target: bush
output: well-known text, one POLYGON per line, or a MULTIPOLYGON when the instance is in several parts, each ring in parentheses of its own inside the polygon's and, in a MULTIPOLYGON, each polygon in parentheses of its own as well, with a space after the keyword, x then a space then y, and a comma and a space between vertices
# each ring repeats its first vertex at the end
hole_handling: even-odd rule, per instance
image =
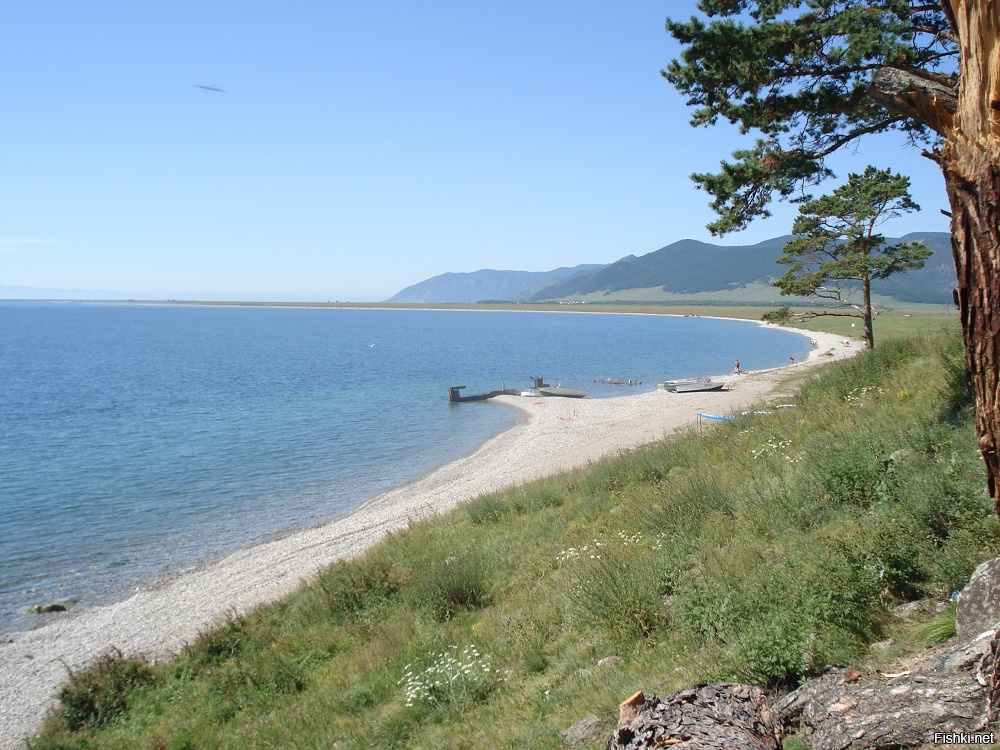
POLYGON ((85 670, 73 673, 67 683, 59 690, 58 697, 60 705, 57 714, 68 730, 75 731, 85 728, 99 728, 111 724, 127 712, 132 695, 137 689, 154 684, 156 680, 154 672, 142 658, 125 658, 117 649, 100 656, 94 664, 85 670))
POLYGON ((778 324, 785 324, 789 322, 791 318, 791 314, 790 307, 786 305, 776 309, 767 311, 761 315, 761 320, 763 321, 778 324))
POLYGON ((417 598, 415 604, 430 607, 436 619, 442 622, 449 620, 461 610, 479 608, 488 602, 489 582, 484 561, 479 553, 469 550, 458 556, 450 556, 438 563, 430 565, 414 583, 412 592, 417 598))
POLYGON ((361 558, 345 561, 338 561, 321 572, 315 583, 329 615, 334 622, 340 622, 348 618, 362 613, 388 600, 398 592, 402 574, 374 553, 361 558))
POLYGON ((253 631, 246 617, 231 613, 222 625, 213 630, 200 633, 196 641, 184 650, 197 667, 221 664, 242 652, 253 631))
POLYGON ((575 584, 570 595, 582 620, 595 624, 609 633, 617 641, 627 643, 649 636, 666 621, 666 611, 663 605, 661 581, 647 551, 637 542, 623 547, 614 542, 597 548, 593 555, 588 554, 572 562, 575 584))

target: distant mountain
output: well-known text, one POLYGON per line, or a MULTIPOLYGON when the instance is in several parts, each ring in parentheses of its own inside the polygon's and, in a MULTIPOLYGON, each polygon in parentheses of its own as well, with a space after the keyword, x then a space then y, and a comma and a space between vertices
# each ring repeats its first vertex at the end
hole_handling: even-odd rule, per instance
POLYGON ((666 292, 689 294, 726 290, 754 283, 766 283, 780 275, 776 260, 790 235, 768 240, 752 246, 721 246, 688 239, 682 240, 642 256, 629 255, 587 276, 577 276, 539 291, 530 301, 562 299, 598 293, 605 295, 626 290, 659 287, 666 292))
MULTIPOLYGON (((756 302, 775 297, 778 292, 770 284, 787 269, 777 263, 782 247, 792 236, 782 236, 749 246, 722 246, 690 240, 682 240, 640 257, 630 255, 591 274, 579 275, 541 290, 530 299, 534 302, 579 299, 593 301, 622 299, 677 300, 686 297, 710 297, 719 301, 738 298, 746 300, 756 294, 756 302)), ((888 238, 887 243, 922 241, 932 252, 923 269, 900 274, 873 285, 873 292, 902 302, 947 304, 951 302, 951 291, 955 284, 955 273, 951 253, 950 234, 942 232, 912 233, 900 238, 888 238)))
POLYGON ((952 291, 957 285, 956 273, 951 248, 951 234, 940 232, 938 233, 912 233, 894 241, 920 242, 933 251, 933 255, 926 260, 924 267, 920 270, 902 273, 880 282, 876 282, 872 287, 879 293, 905 302, 953 304, 952 291))
POLYGON ((387 301, 393 303, 442 303, 451 302, 472 303, 486 300, 524 302, 541 290, 561 281, 580 275, 586 275, 602 268, 600 264, 584 264, 569 268, 563 267, 544 272, 511 271, 486 269, 467 273, 447 273, 436 276, 403 289, 387 301))
MULTIPOLYGON (((543 273, 486 270, 469 273, 441 275, 407 288, 392 298, 389 302, 474 302, 486 300, 530 301, 638 301, 659 302, 710 301, 718 303, 735 302, 758 304, 779 303, 780 297, 772 284, 787 268, 777 263, 782 248, 792 236, 782 236, 749 246, 724 246, 687 239, 679 241, 642 256, 629 255, 611 264, 558 269, 543 273)), ((950 234, 941 232, 911 234, 886 240, 890 243, 922 241, 933 253, 921 270, 903 273, 873 285, 873 292, 881 297, 893 297, 897 302, 950 304, 955 275, 951 254, 950 234)))

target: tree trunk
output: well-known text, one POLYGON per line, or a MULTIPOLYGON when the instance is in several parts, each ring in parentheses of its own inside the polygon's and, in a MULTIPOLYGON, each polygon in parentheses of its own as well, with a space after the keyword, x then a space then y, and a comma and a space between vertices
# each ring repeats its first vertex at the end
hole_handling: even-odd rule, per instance
POLYGON ((871 286, 869 277, 865 275, 862 281, 863 297, 863 334, 866 348, 871 351, 874 347, 873 318, 871 299, 871 286))
POLYGON ((1000 464, 997 448, 1000 437, 1000 421, 998 383, 1000 376, 1000 190, 1000 9, 996 0, 946 0, 941 3, 952 19, 960 44, 958 104, 952 128, 946 130, 941 162, 952 212, 952 244, 958 284, 956 296, 966 349, 966 374, 975 402, 977 438, 987 471, 988 488, 999 516, 1000 510, 997 493, 1000 464))
POLYGON ((997 495, 997 487, 1000 476, 1000 457, 997 450, 1000 437, 1000 394, 998 390, 1000 355, 1000 220, 1000 169, 995 162, 983 166, 978 181, 970 184, 949 169, 944 170, 952 212, 952 246, 958 281, 956 294, 966 351, 966 375, 975 403, 977 439, 987 470, 988 489, 996 510, 1000 516, 1000 499, 997 495))

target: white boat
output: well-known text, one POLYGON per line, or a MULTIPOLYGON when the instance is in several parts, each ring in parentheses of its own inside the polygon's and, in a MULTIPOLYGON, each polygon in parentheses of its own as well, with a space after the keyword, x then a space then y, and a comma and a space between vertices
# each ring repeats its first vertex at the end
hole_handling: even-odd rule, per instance
POLYGON ((669 380, 663 383, 663 388, 668 391, 677 393, 690 392, 716 391, 721 390, 725 387, 725 382, 721 381, 716 381, 709 377, 697 377, 693 378, 674 380, 669 380))
POLYGON ((538 389, 542 396, 549 396, 575 398, 582 398, 586 396, 586 392, 582 390, 563 387, 561 386, 546 386, 538 389))

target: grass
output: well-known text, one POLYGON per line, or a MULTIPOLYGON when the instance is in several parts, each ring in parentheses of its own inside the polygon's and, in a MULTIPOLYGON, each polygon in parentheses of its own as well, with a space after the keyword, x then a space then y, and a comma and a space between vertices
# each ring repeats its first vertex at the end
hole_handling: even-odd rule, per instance
POLYGON ((769 410, 724 423, 700 436, 692 431, 565 475, 475 500, 439 519, 411 524, 358 559, 336 564, 284 601, 221 622, 172 661, 151 666, 113 657, 73 679, 98 685, 109 711, 65 698, 49 717, 34 748, 560 748, 562 731, 589 714, 601 717, 610 733, 618 701, 638 690, 662 695, 704 680, 745 680, 772 687, 792 687, 833 662, 862 668, 945 639, 953 632, 953 609, 912 621, 893 616, 892 606, 915 598, 946 602, 980 561, 1000 551, 1000 525, 984 492, 984 474, 972 432, 971 409, 962 378, 962 348, 954 331, 930 330, 917 336, 887 335, 874 352, 828 366, 801 385, 794 408, 769 410), (890 650, 868 648, 892 638, 890 650))

